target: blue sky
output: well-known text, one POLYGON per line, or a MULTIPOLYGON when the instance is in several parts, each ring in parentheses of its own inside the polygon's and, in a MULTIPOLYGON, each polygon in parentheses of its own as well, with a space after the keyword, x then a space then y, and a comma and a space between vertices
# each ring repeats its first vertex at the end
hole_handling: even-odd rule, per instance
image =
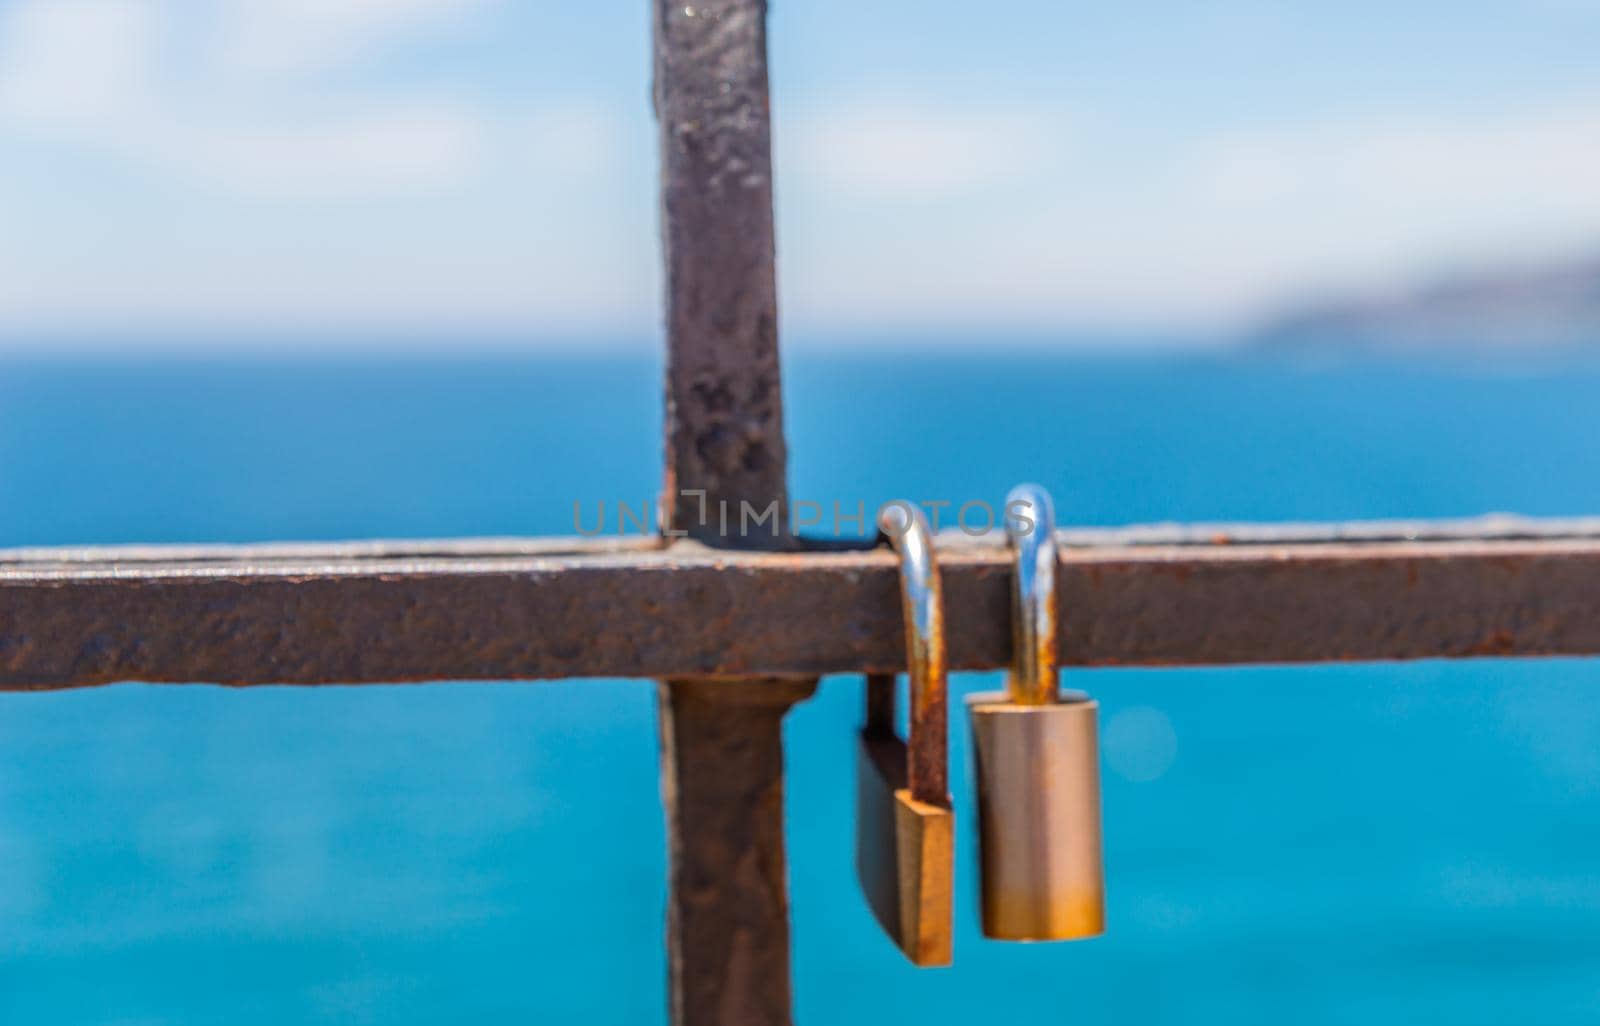
MULTIPOLYGON (((1114 337, 1226 334, 1285 303, 1337 290, 1381 288, 1451 269, 1550 260, 1600 249, 1600 0, 1094 3, 792 0, 775 4, 771 18, 782 307, 791 338, 1045 335, 1114 337)), ((158 343, 372 345, 493 338, 528 345, 655 338, 659 299, 654 130, 648 106, 649 0, 0 0, 0 345, 47 345, 69 338, 138 347, 158 343)))

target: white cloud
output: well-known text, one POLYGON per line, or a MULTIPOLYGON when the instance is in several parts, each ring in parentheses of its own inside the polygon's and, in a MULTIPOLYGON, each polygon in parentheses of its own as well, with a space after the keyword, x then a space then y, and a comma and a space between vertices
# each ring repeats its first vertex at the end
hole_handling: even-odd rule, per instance
POLYGON ((233 70, 256 74, 302 73, 350 63, 407 37, 461 22, 465 16, 488 5, 489 0, 230 0, 225 6, 219 54, 222 65, 233 70))
MULTIPOLYGON (((927 145, 903 145, 855 126, 822 138, 821 158, 794 160, 804 224, 791 229, 785 272, 790 320, 819 331, 857 324, 994 327, 1111 326, 1133 329, 1227 329, 1250 322, 1290 296, 1390 284, 1448 268, 1557 256, 1600 244, 1600 102, 1577 100, 1468 119, 1422 116, 1169 135, 1131 148, 1123 125, 1029 110, 990 114, 988 135, 962 120, 930 129, 925 114, 909 116, 927 145), (871 224, 845 237, 857 208, 840 200, 873 199, 871 224), (903 196, 938 200, 936 208, 899 205, 903 196)), ((875 123, 893 127, 895 118, 875 114, 875 123)))
POLYGON ((153 154, 170 165, 240 195, 285 200, 360 198, 412 194, 450 187, 469 178, 483 163, 484 127, 470 112, 443 106, 416 105, 339 119, 313 119, 305 123, 256 124, 242 129, 227 127, 201 135, 180 134, 153 154))
MULTIPOLYGON (((35 133, 82 147, 207 188, 253 198, 313 199, 364 198, 437 190, 461 184, 482 165, 485 120, 459 103, 405 95, 331 97, 326 91, 276 92, 265 102, 248 92, 230 92, 225 82, 202 77, 178 90, 153 73, 169 55, 175 10, 157 0, 21 0, 0 29, 0 129, 35 133)), ((263 39, 283 42, 326 21, 327 34, 310 33, 345 54, 360 36, 463 8, 468 0, 324 0, 268 4, 254 0, 236 7, 258 12, 244 19, 264 32, 263 39)))
POLYGON ((653 242, 647 199, 620 203, 608 190, 622 161, 618 115, 606 106, 567 97, 538 108, 515 102, 494 108, 449 85, 396 84, 349 66, 423 27, 436 30, 480 3, 415 0, 281 4, 251 0, 256 24, 289 49, 296 33, 322 25, 339 38, 315 43, 304 64, 274 59, 264 41, 244 66, 227 17, 197 17, 176 0, 0 0, 0 151, 23 158, 0 162, 0 204, 9 222, 0 247, 0 330, 13 341, 32 333, 162 336, 273 331, 289 336, 506 332, 531 323, 580 330, 597 319, 643 331, 653 319, 653 242), (58 161, 85 175, 94 193, 71 197, 48 186, 58 161), (380 201, 406 198, 404 211, 380 201))
POLYGON ((158 22, 153 4, 136 0, 24 0, 9 6, 0 22, 0 118, 34 126, 90 132, 106 131, 121 117, 147 100, 158 22))
POLYGON ((1411 123, 1294 128, 1219 138, 1201 149, 1192 166, 1199 185, 1211 201, 1260 221, 1275 213, 1316 210, 1340 219, 1362 217, 1370 224, 1393 223, 1404 233, 1436 232, 1456 224, 1476 233, 1488 222, 1522 218, 1532 223, 1577 216, 1593 225, 1600 212, 1600 134, 1595 133, 1600 104, 1587 104, 1501 119, 1454 123, 1411 123))
POLYGON ((812 186, 853 198, 888 202, 941 200, 1026 177, 1030 167, 1048 155, 1057 126, 1042 112, 1011 110, 938 110, 874 100, 851 109, 809 119, 796 134, 793 160, 796 170, 812 179, 812 186))
MULTIPOLYGON (((635 322, 654 308, 651 161, 644 154, 646 100, 627 112, 561 96, 535 111, 515 99, 391 75, 387 60, 450 34, 492 26, 493 0, 0 0, 0 146, 8 153, 87 156, 101 174, 92 220, 75 203, 28 213, 31 230, 57 238, 81 220, 84 244, 47 263, 0 237, 0 286, 0 306, 39 313, 118 310, 172 321, 277 315, 349 322, 483 316, 505 323, 559 314, 562 323, 602 322, 620 305, 635 322), (120 267, 81 251, 158 223, 144 202, 157 193, 181 197, 167 208, 191 235, 162 250, 147 240, 148 266, 120 267), (424 199, 396 230, 365 199, 424 199), (291 224, 336 256, 311 257, 284 242, 291 224), (620 279, 612 266, 625 246, 636 261, 620 279)), ((1260 125, 1249 129, 1146 111, 1131 116, 971 98, 948 104, 875 93, 820 110, 778 106, 777 147, 785 322, 807 328, 1226 327, 1246 321, 1282 297, 1330 286, 1369 287, 1453 264, 1525 260, 1600 242, 1600 98, 1557 98, 1463 116, 1402 109, 1374 117, 1260 125)), ((9 211, 40 206, 38 186, 1 196, 9 211)), ((0 188, 25 189, 21 176, 0 165, 0 188)))
POLYGON ((597 104, 584 102, 562 102, 534 112, 519 129, 528 143, 529 160, 546 174, 565 179, 583 179, 616 167, 620 159, 619 118, 614 112, 597 104))
POLYGON ((1600 120, 1600 103, 1580 102, 1522 113, 1457 121, 1415 118, 1384 123, 1294 127, 1214 138, 1177 166, 1193 176, 1192 194, 1173 189, 1163 202, 1233 273, 1239 294, 1227 298, 1234 307, 1257 305, 1277 294, 1311 290, 1323 284, 1369 285, 1450 267, 1548 257, 1600 243, 1600 137, 1592 129, 1600 120))

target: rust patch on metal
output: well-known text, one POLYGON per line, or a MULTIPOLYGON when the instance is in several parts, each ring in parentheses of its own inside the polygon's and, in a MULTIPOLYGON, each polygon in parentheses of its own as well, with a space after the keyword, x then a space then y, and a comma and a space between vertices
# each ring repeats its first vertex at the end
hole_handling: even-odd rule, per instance
POLYGON ((1508 656, 1517 652, 1516 638, 1509 630, 1497 630, 1466 650, 1466 655, 1483 656, 1508 656))

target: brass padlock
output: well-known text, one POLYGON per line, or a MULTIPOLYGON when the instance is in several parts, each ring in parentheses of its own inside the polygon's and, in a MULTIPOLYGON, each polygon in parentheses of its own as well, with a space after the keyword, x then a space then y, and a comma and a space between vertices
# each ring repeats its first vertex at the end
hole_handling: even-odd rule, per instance
POLYGON ((1020 485, 1007 496, 1006 529, 1016 557, 1013 594, 1013 661, 1005 693, 976 694, 968 699, 978 797, 983 931, 987 937, 1006 940, 1066 940, 1096 936, 1104 931, 1104 900, 1096 702, 1081 693, 1060 691, 1058 680, 1056 545, 1053 505, 1047 491, 1036 485, 1020 485))
POLYGON ((952 962, 953 856, 953 815, 947 780, 947 680, 941 585, 930 533, 922 513, 907 502, 885 505, 878 522, 900 556, 902 608, 906 635, 910 699, 909 744, 895 734, 895 676, 874 674, 867 679, 866 720, 860 735, 857 780, 857 873, 868 902, 881 926, 914 964, 924 967, 946 966, 952 962))

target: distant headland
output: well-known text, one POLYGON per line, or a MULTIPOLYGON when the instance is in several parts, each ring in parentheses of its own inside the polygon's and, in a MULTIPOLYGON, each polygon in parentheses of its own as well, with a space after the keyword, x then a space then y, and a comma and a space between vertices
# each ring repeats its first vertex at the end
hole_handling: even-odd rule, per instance
POLYGON ((1419 288, 1383 295, 1344 298, 1292 308, 1268 320, 1253 336, 1256 350, 1313 355, 1419 355, 1460 352, 1488 356, 1600 354, 1600 255, 1563 264, 1485 272, 1440 279, 1419 288))

